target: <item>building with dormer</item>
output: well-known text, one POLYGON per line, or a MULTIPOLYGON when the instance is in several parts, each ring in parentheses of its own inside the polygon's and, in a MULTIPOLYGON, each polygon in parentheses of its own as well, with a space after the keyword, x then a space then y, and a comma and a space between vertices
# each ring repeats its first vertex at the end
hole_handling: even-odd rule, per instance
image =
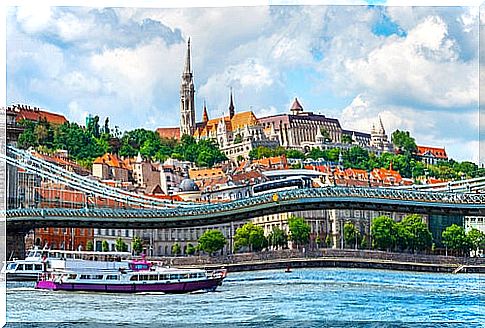
POLYGON ((440 161, 447 161, 448 157, 445 149, 443 148, 435 147, 421 146, 417 146, 417 150, 416 155, 420 158, 423 163, 433 165, 437 164, 440 161))

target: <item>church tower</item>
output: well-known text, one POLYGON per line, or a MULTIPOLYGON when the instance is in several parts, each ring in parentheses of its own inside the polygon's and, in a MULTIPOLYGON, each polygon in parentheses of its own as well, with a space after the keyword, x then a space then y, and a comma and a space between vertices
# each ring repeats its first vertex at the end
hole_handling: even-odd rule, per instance
POLYGON ((195 116, 194 93, 194 88, 193 75, 191 70, 190 55, 190 37, 188 40, 186 58, 184 70, 182 76, 180 88, 180 136, 183 136, 184 134, 192 136, 194 132, 195 128, 195 116))
POLYGON ((229 115, 230 119, 232 119, 235 114, 235 109, 233 101, 232 87, 230 93, 229 115))

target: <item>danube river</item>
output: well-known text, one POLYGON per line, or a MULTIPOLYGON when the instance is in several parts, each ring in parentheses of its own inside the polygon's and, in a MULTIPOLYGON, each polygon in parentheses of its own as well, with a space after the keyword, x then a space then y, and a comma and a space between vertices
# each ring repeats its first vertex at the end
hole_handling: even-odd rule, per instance
POLYGON ((115 326, 138 327, 193 327, 203 324, 212 324, 216 326, 267 327, 450 327, 485 327, 485 276, 469 274, 440 274, 354 269, 295 269, 291 274, 281 271, 266 271, 230 273, 217 292, 180 295, 148 294, 134 294, 124 295, 99 293, 41 291, 33 289, 33 283, 23 282, 8 282, 7 289, 7 327, 68 326, 89 326, 110 327, 115 326), (38 323, 24 325, 18 322, 38 323))

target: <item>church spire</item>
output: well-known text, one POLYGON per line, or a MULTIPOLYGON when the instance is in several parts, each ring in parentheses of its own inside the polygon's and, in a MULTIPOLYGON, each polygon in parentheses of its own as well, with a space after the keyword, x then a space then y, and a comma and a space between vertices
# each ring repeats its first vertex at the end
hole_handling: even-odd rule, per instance
POLYGON ((203 115, 202 120, 203 122, 207 122, 209 120, 207 111, 206 104, 205 100, 204 99, 203 115))
POLYGON ((234 115, 235 113, 235 108, 233 103, 233 99, 232 88, 230 90, 230 99, 229 112, 229 116, 231 120, 234 115))
POLYGON ((184 70, 184 74, 191 74, 190 51, 190 37, 188 38, 187 47, 186 58, 184 70))
POLYGON ((380 115, 379 116, 378 115, 380 128, 379 133, 381 134, 385 134, 385 130, 381 119, 380 115))
POLYGON ((193 75, 191 71, 190 58, 190 37, 187 43, 187 48, 186 59, 184 69, 182 76, 180 87, 180 136, 187 135, 192 136, 195 130, 195 93, 194 86, 193 75))

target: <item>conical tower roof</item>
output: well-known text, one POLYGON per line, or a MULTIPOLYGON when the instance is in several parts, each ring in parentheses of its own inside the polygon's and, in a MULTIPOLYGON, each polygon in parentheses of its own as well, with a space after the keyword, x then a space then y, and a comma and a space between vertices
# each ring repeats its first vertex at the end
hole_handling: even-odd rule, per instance
POLYGON ((191 73, 190 52, 190 36, 188 39, 187 46, 186 59, 184 69, 184 74, 189 74, 191 73))
POLYGON ((295 97, 294 101, 290 109, 292 111, 303 111, 303 108, 296 97, 295 97))
POLYGON ((208 119, 208 114, 205 101, 204 100, 203 114, 202 121, 204 122, 208 122, 209 118, 208 119))

